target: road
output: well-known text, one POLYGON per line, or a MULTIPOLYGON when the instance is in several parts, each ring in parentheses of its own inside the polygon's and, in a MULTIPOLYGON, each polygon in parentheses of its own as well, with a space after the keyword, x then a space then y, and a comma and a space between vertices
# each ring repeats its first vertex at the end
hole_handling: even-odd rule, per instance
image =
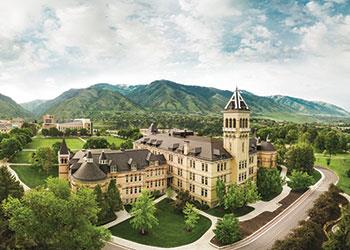
MULTIPOLYGON (((307 197, 303 197, 300 201, 292 205, 281 218, 274 223, 270 225, 264 230, 259 235, 259 237, 250 243, 244 246, 232 248, 231 249, 250 250, 254 250, 258 249, 261 250, 270 249, 273 245, 276 240, 282 239, 294 228, 298 226, 298 222, 307 218, 307 211, 313 206, 313 202, 318 198, 320 194, 328 190, 329 185, 336 182, 338 178, 335 173, 327 169, 319 168, 323 173, 325 177, 320 184, 316 189, 311 191, 307 197)), ((113 243, 108 242, 102 250, 119 250, 128 249, 121 246, 116 245, 113 243)), ((212 249, 212 247, 208 245, 208 249, 212 249)), ((231 248, 224 248, 229 249, 231 248)))

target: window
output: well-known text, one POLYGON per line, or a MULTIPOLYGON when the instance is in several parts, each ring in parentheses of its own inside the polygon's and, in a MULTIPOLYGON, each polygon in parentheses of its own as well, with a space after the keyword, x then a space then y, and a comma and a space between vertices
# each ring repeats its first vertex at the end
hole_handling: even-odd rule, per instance
POLYGON ((134 193, 136 194, 138 190, 136 186, 134 189, 134 193))
POLYGON ((208 164, 206 162, 205 167, 205 172, 208 172, 208 164))
POLYGON ((128 194, 128 188, 125 189, 126 194, 128 194))
POLYGON ((134 181, 133 180, 133 175, 130 175, 130 182, 134 181))
POLYGON ((201 176, 201 183, 204 184, 204 176, 201 176))
POLYGON ((141 181, 141 177, 142 178, 140 173, 139 177, 139 181, 141 181))
POLYGON ((133 190, 134 189, 130 188, 130 194, 133 194, 133 190))
POLYGON ((136 183, 137 179, 137 175, 134 176, 134 180, 136 183))
POLYGON ((221 163, 220 166, 221 171, 223 171, 223 163, 221 163))
POLYGON ((202 171, 205 171, 205 164, 204 163, 200 164, 202 165, 202 171))
POLYGON ((124 176, 126 177, 126 182, 128 182, 128 175, 124 176))
POLYGON ((207 197, 207 190, 202 188, 201 190, 201 194, 202 196, 207 197))
POLYGON ((226 170, 227 164, 227 162, 225 162, 224 165, 224 170, 226 170))
POLYGON ((220 170, 220 164, 217 164, 217 172, 221 171, 220 170))

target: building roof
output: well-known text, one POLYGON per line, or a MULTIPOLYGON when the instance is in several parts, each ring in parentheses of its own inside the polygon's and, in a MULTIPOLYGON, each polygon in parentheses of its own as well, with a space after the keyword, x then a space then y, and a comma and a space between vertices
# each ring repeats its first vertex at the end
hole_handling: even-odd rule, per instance
POLYGON ((93 162, 89 162, 85 161, 86 162, 83 162, 76 172, 74 172, 72 176, 76 179, 83 181, 97 181, 106 179, 107 177, 106 173, 103 172, 97 164, 93 162))
MULTIPOLYGON (((121 151, 111 150, 94 149, 88 151, 84 150, 80 150, 74 155, 70 161, 70 169, 72 174, 76 179, 76 174, 86 165, 86 158, 92 157, 92 161, 94 168, 90 165, 88 165, 90 171, 94 170, 96 175, 99 176, 99 172, 101 171, 105 174, 109 173, 111 168, 113 167, 119 172, 135 170, 142 170, 148 166, 154 164, 157 160, 160 166, 166 163, 166 161, 163 155, 156 155, 152 153, 146 149, 137 149, 121 151), (102 155, 104 155, 107 164, 103 165, 99 164, 102 155), (95 170, 99 168, 100 171, 95 170)), ((78 179, 81 177, 79 172, 78 179)))
POLYGON ((69 152, 65 139, 63 139, 60 147, 59 152, 60 154, 65 155, 69 154, 69 152))
POLYGON ((249 108, 247 104, 241 95, 237 87, 236 89, 229 101, 225 107, 225 110, 244 110, 249 111, 249 108))
POLYGON ((261 151, 276 151, 272 143, 268 141, 263 141, 259 144, 261 145, 258 145, 258 150, 261 151))
POLYGON ((181 137, 168 134, 151 134, 146 137, 140 139, 136 141, 138 143, 147 144, 164 150, 177 152, 184 153, 185 140, 188 144, 189 150, 189 155, 205 160, 214 161, 222 159, 227 159, 232 157, 229 152, 226 151, 223 146, 223 141, 219 139, 215 139, 207 137, 191 136, 186 136, 186 138, 181 137))

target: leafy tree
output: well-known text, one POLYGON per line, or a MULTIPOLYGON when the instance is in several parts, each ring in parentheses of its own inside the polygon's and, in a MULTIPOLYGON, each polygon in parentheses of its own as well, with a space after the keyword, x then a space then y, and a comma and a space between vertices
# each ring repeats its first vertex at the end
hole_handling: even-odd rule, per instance
POLYGON ((304 191, 308 189, 310 185, 312 185, 315 179, 306 172, 299 171, 297 170, 293 170, 291 176, 289 177, 290 181, 288 181, 288 185, 292 188, 293 191, 300 192, 304 191))
POLYGON ((133 141, 129 139, 121 143, 120 148, 125 149, 132 149, 133 147, 133 141))
POLYGON ((15 231, 18 243, 26 247, 23 248, 48 249, 101 249, 109 238, 110 234, 106 228, 93 226, 97 218, 98 209, 96 201, 92 190, 82 188, 75 192, 71 192, 67 181, 55 179, 47 182, 47 189, 41 188, 28 191, 21 199, 10 197, 3 205, 4 214, 9 217, 9 226, 11 230, 15 231), (68 192, 68 197, 65 197, 68 192))
POLYGON ((286 165, 288 169, 288 171, 292 171, 293 169, 298 170, 306 171, 308 174, 312 174, 315 160, 313 149, 311 145, 305 144, 298 144, 290 147, 286 154, 286 165))
POLYGON ((111 143, 113 144, 110 144, 110 149, 113 150, 117 150, 118 148, 115 143, 111 143))
POLYGON ((224 198, 226 194, 226 186, 224 182, 222 181, 224 180, 217 179, 216 184, 216 192, 218 200, 218 205, 220 206, 224 204, 224 198))
POLYGON ((340 221, 337 226, 338 226, 338 229, 333 233, 331 233, 329 240, 324 243, 323 249, 328 250, 343 250, 350 249, 350 205, 349 205, 342 210, 342 217, 340 221))
POLYGON ((42 129, 41 132, 43 136, 49 136, 49 130, 47 129, 42 129))
POLYGON ((181 213, 183 210, 186 204, 186 203, 191 201, 191 197, 189 192, 188 190, 184 191, 180 190, 177 194, 177 198, 174 202, 174 207, 177 212, 181 213))
POLYGON ((119 191, 116 185, 116 180, 114 179, 112 179, 109 184, 106 196, 109 206, 110 207, 112 211, 118 211, 122 209, 122 202, 121 200, 119 191))
POLYGON ((216 228, 213 230, 216 238, 220 243, 226 245, 231 244, 241 239, 241 235, 239 226, 239 222, 237 218, 232 214, 226 214, 220 221, 219 219, 216 225, 216 228))
POLYGON ((51 147, 55 154, 57 155, 59 151, 61 146, 61 142, 55 142, 51 147))
POLYGON ((260 199, 261 198, 258 192, 257 188, 256 183, 251 181, 252 180, 249 180, 245 182, 241 187, 243 190, 245 196, 244 201, 244 205, 248 204, 249 203, 253 203, 260 199))
POLYGON ((332 130, 327 133, 325 137, 325 149, 331 159, 331 156, 335 154, 339 150, 339 146, 340 142, 339 141, 339 137, 336 131, 332 130))
POLYGON ((245 197, 244 190, 240 185, 239 187, 236 183, 229 185, 228 188, 227 192, 224 198, 224 205, 225 209, 229 209, 233 212, 236 209, 244 206, 245 204, 245 197))
POLYGON ((195 209, 194 205, 191 204, 187 202, 184 208, 183 212, 185 220, 185 226, 187 231, 192 231, 195 227, 198 222, 199 218, 200 218, 198 213, 195 209))
POLYGON ((143 190, 141 194, 137 199, 132 208, 131 213, 132 217, 133 217, 130 221, 131 225, 134 229, 139 230, 142 235, 143 235, 154 226, 158 225, 158 219, 155 217, 156 209, 153 199, 151 195, 147 190, 143 190))
POLYGON ((109 148, 109 144, 107 140, 104 138, 89 138, 85 144, 83 145, 84 149, 100 149, 109 148))
POLYGON ((21 150, 22 148, 21 144, 20 143, 17 139, 13 138, 9 138, 7 139, 3 139, 1 143, 0 144, 0 159, 3 158, 9 158, 17 152, 21 150))
POLYGON ((322 227, 318 224, 312 221, 302 221, 299 227, 295 228, 290 235, 289 235, 283 240, 277 240, 271 250, 298 250, 302 249, 306 250, 317 249, 321 249, 323 238, 323 232, 322 227))
POLYGON ((68 137, 72 135, 71 134, 72 130, 70 128, 66 128, 64 132, 64 135, 68 137))
POLYGON ((0 166, 0 205, 2 201, 6 199, 10 196, 17 198, 21 198, 22 197, 24 192, 23 188, 20 184, 19 181, 17 181, 15 177, 11 175, 11 174, 6 167, 2 166, 0 166))
POLYGON ((54 137, 56 137, 60 135, 60 131, 55 127, 51 127, 53 128, 49 128, 48 135, 54 137))
POLYGON ((1 207, 1 203, 9 197, 20 198, 23 196, 24 192, 23 188, 17 180, 11 174, 6 167, 0 165, 0 240, 1 238, 0 245, 0 249, 15 249, 15 236, 14 232, 10 230, 8 220, 3 213, 1 207))
POLYGON ((79 133, 81 136, 85 136, 89 135, 89 131, 87 129, 83 128, 82 127, 79 131, 79 133))
POLYGON ((38 148, 37 150, 33 160, 34 162, 34 166, 44 171, 48 174, 49 171, 53 166, 57 159, 57 157, 54 151, 49 147, 38 148))
POLYGON ((281 194, 283 181, 278 170, 277 169, 273 169, 259 168, 257 174, 257 185, 258 191, 261 196, 263 200, 269 200, 273 197, 280 193, 281 194))

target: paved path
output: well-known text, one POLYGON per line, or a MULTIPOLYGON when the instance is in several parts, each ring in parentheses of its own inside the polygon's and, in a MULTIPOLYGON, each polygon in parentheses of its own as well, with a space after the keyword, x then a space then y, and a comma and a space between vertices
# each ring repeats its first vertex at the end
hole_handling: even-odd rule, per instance
POLYGON ((83 142, 86 143, 87 141, 81 137, 77 137, 83 142))

